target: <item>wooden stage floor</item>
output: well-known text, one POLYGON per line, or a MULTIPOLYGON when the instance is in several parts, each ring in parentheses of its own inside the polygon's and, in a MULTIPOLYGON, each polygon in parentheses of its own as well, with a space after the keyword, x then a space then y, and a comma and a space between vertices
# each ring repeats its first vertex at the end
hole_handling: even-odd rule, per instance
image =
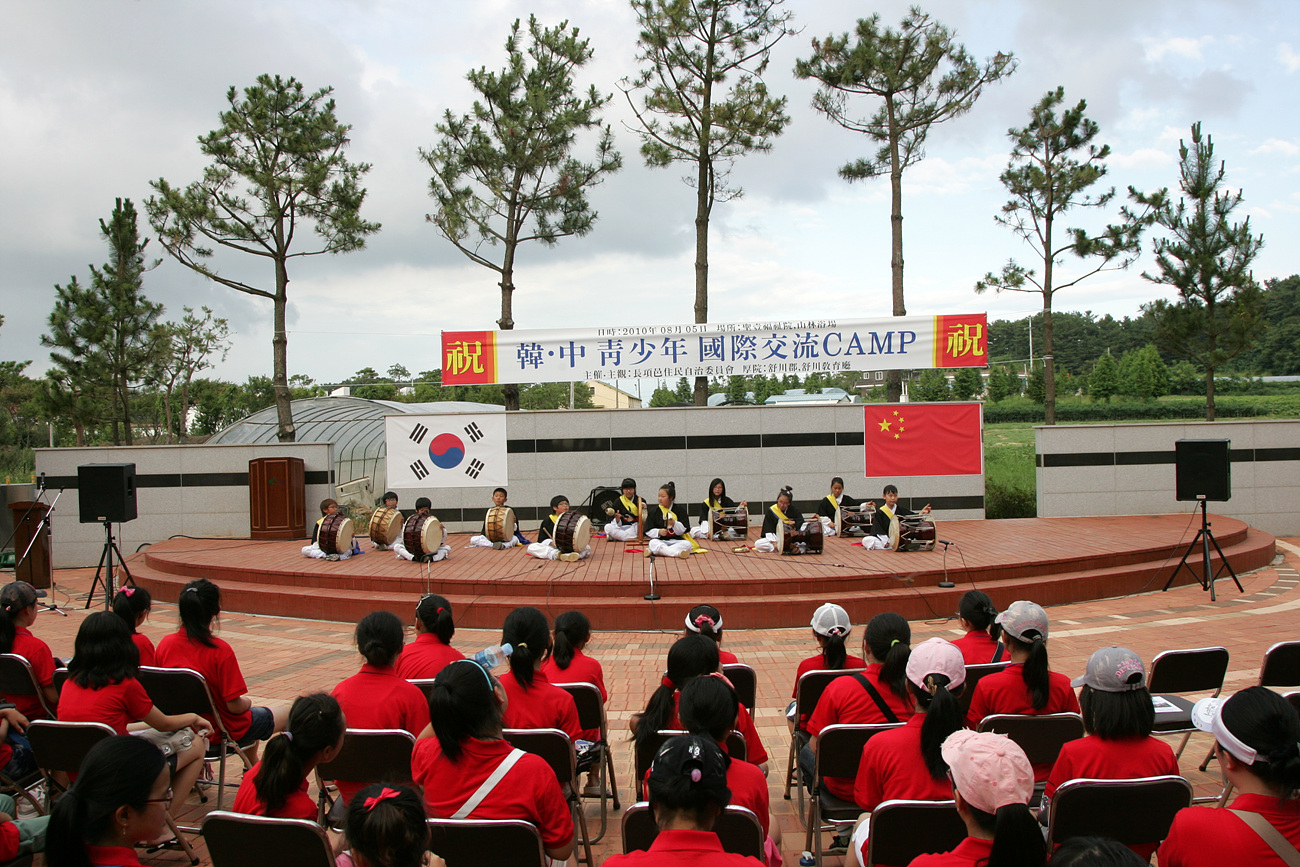
MULTIPOLYGON (((999 608, 1024 597, 1048 605, 1114 597, 1163 587, 1199 528, 1198 515, 1168 515, 939 522, 938 534, 953 544, 928 552, 867 551, 849 539, 827 538, 824 554, 797 556, 733 552, 738 542, 707 544, 708 552, 680 560, 656 558, 654 567, 659 603, 646 602, 651 566, 639 546, 594 538, 591 558, 573 563, 532 559, 519 547, 499 551, 468 546, 469 534, 451 534, 452 555, 441 563, 419 564, 397 559, 392 553, 369 550, 346 561, 311 560, 300 555, 304 542, 173 538, 127 558, 132 576, 163 601, 174 602, 185 581, 205 576, 222 586, 224 610, 351 622, 378 608, 390 609, 405 618, 423 592, 438 592, 451 601, 458 625, 471 628, 498 628, 508 611, 519 605, 534 605, 552 616, 573 608, 582 608, 601 629, 677 629, 686 608, 704 601, 725 606, 728 629, 806 626, 810 600, 839 602, 858 623, 888 609, 910 619, 950 616, 963 593, 975 586, 989 593, 999 608), (946 573, 956 588, 938 588, 946 573)), ((1268 565, 1276 554, 1273 537, 1229 517, 1211 516, 1216 540, 1238 573, 1268 565)), ((1174 584, 1191 584, 1196 578, 1184 567, 1174 584)), ((1200 548, 1192 559, 1197 577, 1201 574, 1200 548)), ((1236 591, 1225 569, 1220 586, 1236 591)))

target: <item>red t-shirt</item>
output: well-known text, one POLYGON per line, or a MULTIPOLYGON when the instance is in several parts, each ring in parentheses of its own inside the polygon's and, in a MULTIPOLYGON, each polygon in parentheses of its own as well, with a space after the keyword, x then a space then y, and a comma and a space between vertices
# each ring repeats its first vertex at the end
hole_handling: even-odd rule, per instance
MULTIPOLYGON (((886 718, 872 697, 855 676, 847 675, 836 679, 827 686, 807 724, 807 731, 816 737, 824 727, 833 724, 882 724, 893 722, 886 718)), ((881 664, 875 663, 866 667, 863 675, 875 688, 900 721, 906 721, 912 717, 915 711, 914 703, 901 699, 888 684, 880 680, 881 664)), ((842 800, 854 800, 854 779, 845 777, 823 777, 827 789, 842 800)))
POLYGON ((724 852, 717 834, 711 831, 675 830, 667 830, 659 832, 648 850, 637 850, 629 853, 612 855, 603 862, 604 867, 693 867, 706 863, 712 867, 753 867, 762 863, 757 859, 734 853, 724 852))
POLYGON ((59 706, 59 718, 64 721, 79 722, 99 722, 111 726, 119 736, 127 733, 127 725, 142 720, 153 707, 153 703, 142 685, 134 678, 126 678, 120 682, 109 684, 99 689, 82 688, 70 677, 64 685, 59 706))
POLYGON ((728 651, 724 650, 719 647, 719 660, 721 665, 733 664, 737 664, 739 661, 735 654, 728 651))
MULTIPOLYGON (((810 671, 828 670, 824 655, 819 653, 801 661, 798 666, 790 698, 796 698, 799 680, 801 676, 810 671)), ((842 668, 849 669, 866 668, 867 664, 862 658, 849 654, 842 668)))
POLYGON ((235 798, 232 811, 245 814, 269 816, 273 818, 290 818, 316 820, 318 813, 317 805, 308 794, 308 780, 304 778, 298 790, 290 793, 283 806, 273 813, 266 813, 266 803, 258 796, 254 784, 263 763, 259 762, 244 774, 235 798))
MULTIPOLYGON (((251 723, 251 710, 236 714, 228 710, 227 703, 245 696, 247 687, 234 652, 227 642, 214 636, 212 640, 216 646, 210 647, 190 639, 182 627, 176 632, 166 636, 159 643, 156 653, 157 664, 162 667, 189 668, 201 674, 206 680, 222 720, 232 738, 237 742, 247 733, 251 723)), ((217 720, 205 715, 216 731, 217 720)))
POLYGON ((17 826, 11 821, 0 823, 0 861, 8 861, 17 857, 19 853, 20 835, 17 826))
POLYGON ((608 700, 608 694, 604 680, 602 665, 593 658, 576 650, 568 668, 562 669, 556 664, 553 656, 548 658, 541 665, 540 669, 552 683, 589 683, 598 687, 603 702, 608 700))
POLYGON ((872 811, 883 801, 892 799, 931 800, 947 800, 952 798, 952 786, 946 775, 939 782, 933 778, 926 766, 921 750, 921 730, 926 718, 925 714, 916 714, 901 727, 874 735, 864 745, 853 789, 853 800, 863 811, 872 811))
POLYGON ((140 862, 134 849, 129 847, 96 846, 87 844, 86 849, 87 856, 92 867, 141 867, 140 862))
MULTIPOLYGON (((963 637, 950 642, 961 650, 966 665, 979 665, 992 663, 999 647, 1000 643, 991 638, 986 630, 971 630, 963 637)), ((1004 648, 1000 661, 1005 661, 1008 657, 1004 648)))
MULTIPOLYGON (((1179 775, 1179 766, 1172 749, 1166 742, 1154 737, 1107 739, 1092 735, 1068 743, 1063 746, 1047 779, 1043 800, 1045 806, 1061 784, 1074 779, 1124 779, 1171 774, 1179 775)), ((1147 862, 1158 846, 1154 844, 1129 847, 1147 862)))
POLYGON ((397 662, 397 674, 404 679, 424 679, 435 678, 448 663, 464 658, 462 653, 444 643, 433 633, 426 632, 418 635, 412 643, 405 646, 397 662))
MULTIPOLYGON (((423 692, 417 687, 398 676, 394 668, 390 666, 377 667, 365 664, 359 673, 340 682, 332 692, 342 708, 348 729, 402 729, 417 737, 430 723, 429 707, 423 692)), ((367 784, 337 781, 338 787, 346 805, 367 784)))
MULTIPOLYGON (((468 816, 475 819, 520 819, 530 822, 539 828, 545 849, 560 849, 573 840, 574 828, 571 812, 554 772, 545 760, 533 754, 524 754, 500 782, 468 816)), ((470 738, 462 742, 462 753, 458 761, 453 762, 444 756, 437 738, 427 738, 417 741, 412 754, 412 770, 415 782, 422 786, 430 816, 448 819, 463 806, 513 749, 506 741, 482 741, 470 738)))
POLYGON ((975 867, 986 863, 991 853, 993 841, 967 837, 952 852, 921 855, 911 861, 909 867, 975 867))
POLYGON ((535 670, 532 685, 526 688, 517 681, 511 671, 506 671, 499 679, 506 693, 508 701, 504 717, 504 728, 520 729, 555 728, 565 732, 572 739, 599 740, 599 730, 584 730, 580 728, 575 700, 569 693, 550 683, 545 673, 535 670))
MULTIPOLYGON (((56 667, 52 653, 48 645, 25 628, 17 628, 12 648, 9 652, 23 657, 28 661, 37 682, 41 687, 51 686, 53 682, 53 674, 56 667)), ((20 712, 30 720, 47 718, 40 700, 36 695, 4 695, 20 712)))
MULTIPOLYGON (((992 714, 1020 714, 1037 715, 1067 712, 1080 713, 1080 707, 1068 677, 1056 672, 1049 672, 1049 691, 1047 704, 1039 710, 1032 706, 1029 689, 1024 681, 1022 663, 1013 663, 1002 671, 985 676, 977 682, 967 716, 967 727, 976 731, 981 720, 992 714)), ((1045 781, 1051 770, 1051 764, 1037 763, 1033 765, 1036 783, 1045 781)))
POLYGON ((151 640, 144 634, 137 632, 132 632, 132 639, 139 652, 139 665, 146 666, 155 666, 156 654, 155 648, 151 640))
MULTIPOLYGON (((1250 865, 1254 867, 1284 867, 1284 863, 1255 831, 1228 810, 1206 807, 1190 807, 1180 811, 1175 817, 1167 838, 1159 848, 1158 861, 1161 867, 1220 867, 1225 864, 1250 865)), ((1231 809, 1259 813, 1295 847, 1300 848, 1300 799, 1283 800, 1261 795, 1243 793, 1230 804, 1231 809)))
MULTIPOLYGON (((767 761, 768 757, 749 712, 743 704, 738 704, 738 714, 736 724, 736 730, 742 734, 746 742, 746 760, 750 763, 758 765, 767 761)), ((680 699, 680 690, 673 694, 673 707, 671 715, 665 726, 668 729, 682 729, 678 710, 680 699)))

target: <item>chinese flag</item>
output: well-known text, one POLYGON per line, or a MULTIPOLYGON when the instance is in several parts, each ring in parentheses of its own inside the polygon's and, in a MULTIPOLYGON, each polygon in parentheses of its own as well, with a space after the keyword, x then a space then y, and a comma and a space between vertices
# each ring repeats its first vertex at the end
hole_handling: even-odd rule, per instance
POLYGON ((908 403, 865 406, 865 476, 870 477, 954 475, 979 474, 983 473, 982 408, 979 403, 947 404, 908 403))

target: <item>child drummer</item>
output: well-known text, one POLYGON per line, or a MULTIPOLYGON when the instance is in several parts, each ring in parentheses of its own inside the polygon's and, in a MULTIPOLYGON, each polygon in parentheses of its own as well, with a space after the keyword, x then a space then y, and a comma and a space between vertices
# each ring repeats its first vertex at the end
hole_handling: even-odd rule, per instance
MULTIPOLYGON (((487 524, 486 517, 480 533, 471 537, 470 546, 500 549, 513 547, 522 544, 529 544, 529 541, 522 533, 516 516, 511 537, 501 542, 494 542, 487 537, 487 524)), ((503 507, 507 505, 508 492, 504 487, 496 487, 492 494, 493 507, 503 507)))
POLYGON ((301 552, 304 556, 314 559, 340 560, 347 559, 351 556, 351 550, 336 554, 327 554, 320 548, 319 539, 321 525, 327 517, 338 514, 338 504, 334 499, 328 498, 320 502, 321 518, 317 521, 313 528, 311 544, 302 548, 301 552))
MULTIPOLYGON (((383 497, 383 507, 388 509, 397 510, 399 498, 397 494, 392 491, 387 491, 383 497)), ((372 540, 372 545, 377 550, 389 550, 390 546, 382 542, 372 540)), ((404 519, 399 510, 399 522, 404 519)))
POLYGON ((606 512, 610 519, 604 529, 608 538, 618 541, 630 541, 636 539, 638 534, 638 523, 645 505, 643 501, 637 496, 635 479, 625 478, 622 482, 620 499, 612 504, 612 508, 607 508, 606 512))
POLYGON ((876 510, 873 520, 872 531, 884 548, 889 547, 890 525, 894 519, 916 515, 927 516, 931 515, 931 504, 926 504, 918 514, 898 505, 899 493, 896 486, 889 484, 883 488, 883 496, 884 504, 876 510))
MULTIPOLYGON (((413 561, 417 558, 405 546, 403 536, 399 536, 390 548, 395 552, 397 558, 413 561)), ((450 545, 444 542, 435 553, 422 555, 421 562, 435 562, 447 559, 451 550, 450 545)), ((415 503, 416 511, 415 516, 427 516, 431 514, 431 500, 426 497, 419 497, 415 503)))
POLYGON ((538 558, 552 560, 558 559, 567 562, 572 562, 589 557, 591 553, 589 544, 580 552, 560 552, 554 540, 559 517, 569 510, 569 500, 561 494, 551 499, 552 513, 542 520, 538 533, 539 541, 528 545, 527 554, 538 558))

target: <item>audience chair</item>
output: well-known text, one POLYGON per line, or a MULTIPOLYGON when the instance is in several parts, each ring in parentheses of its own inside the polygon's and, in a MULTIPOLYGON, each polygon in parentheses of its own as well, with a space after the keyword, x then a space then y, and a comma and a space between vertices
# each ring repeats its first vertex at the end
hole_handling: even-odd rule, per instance
POLYGON ((988 675, 1002 671, 1008 666, 1010 662, 998 662, 965 666, 966 675, 962 692, 958 697, 960 710, 963 719, 965 718, 969 710, 978 681, 988 675))
MULTIPOLYGON (((72 722, 48 720, 31 721, 26 733, 38 766, 44 775, 47 795, 47 806, 52 806, 55 793, 67 791, 52 775, 58 771, 66 774, 78 772, 89 750, 101 741, 115 736, 114 730, 106 724, 94 722, 72 722)), ((199 860, 171 816, 169 810, 164 810, 167 826, 191 864, 197 865, 199 860)))
POLYGON ((1177 708, 1177 712, 1156 710, 1153 734, 1184 734, 1175 756, 1180 757, 1195 729, 1191 722, 1191 710, 1194 702, 1180 695, 1187 693, 1210 693, 1210 697, 1219 697, 1229 662, 1229 651, 1223 647, 1207 647, 1195 649, 1171 650, 1159 653, 1152 661, 1147 684, 1152 696, 1163 699, 1177 708))
POLYGON ((908 864, 919 855, 948 852, 961 843, 967 835, 965 823, 957 812, 954 801, 885 800, 870 815, 867 853, 864 867, 873 867, 878 864, 897 865, 908 864))
MULTIPOLYGON (((663 743, 672 737, 690 734, 684 730, 659 730, 647 738, 639 749, 634 746, 634 771, 636 775, 634 782, 634 797, 641 801, 644 792, 644 783, 646 774, 649 770, 654 757, 663 743)), ((747 745, 742 733, 734 729, 729 732, 725 742, 725 749, 733 761, 747 761, 747 745)))
MULTIPOLYGON (((798 767, 797 761, 799 752, 809 741, 809 733, 799 725, 800 716, 810 716, 826 687, 836 678, 840 676, 861 673, 864 669, 816 670, 808 671, 799 677, 795 692, 795 726, 790 742, 785 780, 784 798, 789 801, 792 784, 798 783, 796 779, 798 767)), ((802 786, 798 784, 798 815, 804 815, 804 791, 802 786)))
MULTIPOLYGON (((724 851, 754 858, 765 862, 765 836, 758 816, 749 809, 730 804, 718 818, 713 829, 718 836, 724 851)), ((632 805, 624 812, 622 822, 623 850, 625 854, 639 850, 648 850, 656 837, 659 830, 648 802, 642 801, 632 805)))
POLYGON ((1127 846, 1158 845, 1167 835, 1177 811, 1192 805, 1192 785, 1178 774, 1142 778, 1113 780, 1079 779, 1068 781, 1057 788, 1050 804, 1048 826, 1048 850, 1075 836, 1098 836, 1112 838, 1127 846))
POLYGON ((57 695, 61 696, 64 684, 69 679, 69 671, 65 668, 56 668, 52 676, 52 683, 57 695))
MULTIPOLYGON (((217 700, 213 697, 203 676, 194 670, 183 668, 167 668, 139 666, 137 677, 156 707, 165 714, 172 715, 195 713, 202 715, 215 727, 211 733, 205 762, 217 764, 218 769, 216 810, 221 810, 225 787, 238 788, 238 783, 226 783, 226 760, 232 752, 241 759, 245 771, 251 768, 252 763, 243 749, 228 733, 223 719, 217 711, 217 700)), ((200 780, 199 785, 212 785, 210 779, 200 780)))
MULTIPOLYGON (((602 698, 598 687, 589 683, 557 683, 558 687, 570 693, 578 710, 579 724, 584 730, 599 729, 600 739, 594 746, 594 768, 597 772, 597 783, 599 787, 600 815, 600 832, 590 840, 594 844, 605 837, 608 820, 608 809, 611 799, 614 810, 621 809, 619 800, 611 745, 602 698)), ((591 797, 579 789, 579 797, 591 797)))
POLYGON ((477 867, 489 863, 496 867, 546 867, 547 862, 540 833, 532 823, 520 820, 428 819, 431 834, 429 849, 444 859, 448 867, 477 867))
POLYGON ((1294 691, 1288 693, 1284 696, 1296 711, 1299 716, 1300 714, 1300 692, 1294 691))
POLYGON ((722 673, 732 684, 740 701, 752 715, 756 701, 756 675, 754 670, 751 666, 741 663, 732 663, 722 665, 722 673))
POLYGON ((329 839, 324 829, 316 823, 300 819, 274 818, 221 811, 214 811, 205 817, 201 829, 213 867, 241 867, 254 863, 273 863, 278 867, 335 867, 335 860, 329 839))
MULTIPOLYGON (((980 722, 978 730, 1006 735, 1023 749, 1032 765, 1053 765, 1062 747, 1066 743, 1084 737, 1083 717, 1076 713, 1057 713, 1037 715, 1001 714, 989 715, 980 722)), ((1045 782, 1036 783, 1031 807, 1036 807, 1040 802, 1045 782)))
POLYGON ((48 705, 29 662, 25 657, 11 653, 0 654, 0 694, 8 696, 35 696, 41 706, 45 718, 54 719, 56 714, 48 705))
POLYGON ((591 867, 595 867, 591 852, 591 843, 578 791, 579 787, 576 766, 576 757, 572 743, 567 734, 558 729, 504 729, 504 737, 514 747, 540 756, 549 764, 556 775, 563 793, 570 806, 573 819, 584 857, 575 859, 591 867))
POLYGON ((410 679, 408 682, 420 689, 424 695, 427 702, 431 695, 435 679, 431 678, 423 679, 410 679))
POLYGON ((812 851, 818 864, 822 859, 822 835, 824 831, 833 831, 838 823, 853 823, 862 811, 853 801, 840 799, 824 788, 823 781, 825 777, 855 778, 864 745, 875 734, 899 727, 900 724, 858 725, 836 724, 825 727, 818 736, 815 752, 815 770, 807 814, 805 850, 812 851))
MULTIPOLYGON (((403 730, 383 730, 349 729, 345 731, 342 749, 332 762, 318 764, 316 771, 319 794, 319 821, 325 825, 336 805, 336 799, 329 795, 327 783, 339 780, 356 783, 398 783, 410 785, 412 781, 411 758, 415 737, 403 730)), ((340 797, 337 802, 340 809, 343 805, 340 797)))

